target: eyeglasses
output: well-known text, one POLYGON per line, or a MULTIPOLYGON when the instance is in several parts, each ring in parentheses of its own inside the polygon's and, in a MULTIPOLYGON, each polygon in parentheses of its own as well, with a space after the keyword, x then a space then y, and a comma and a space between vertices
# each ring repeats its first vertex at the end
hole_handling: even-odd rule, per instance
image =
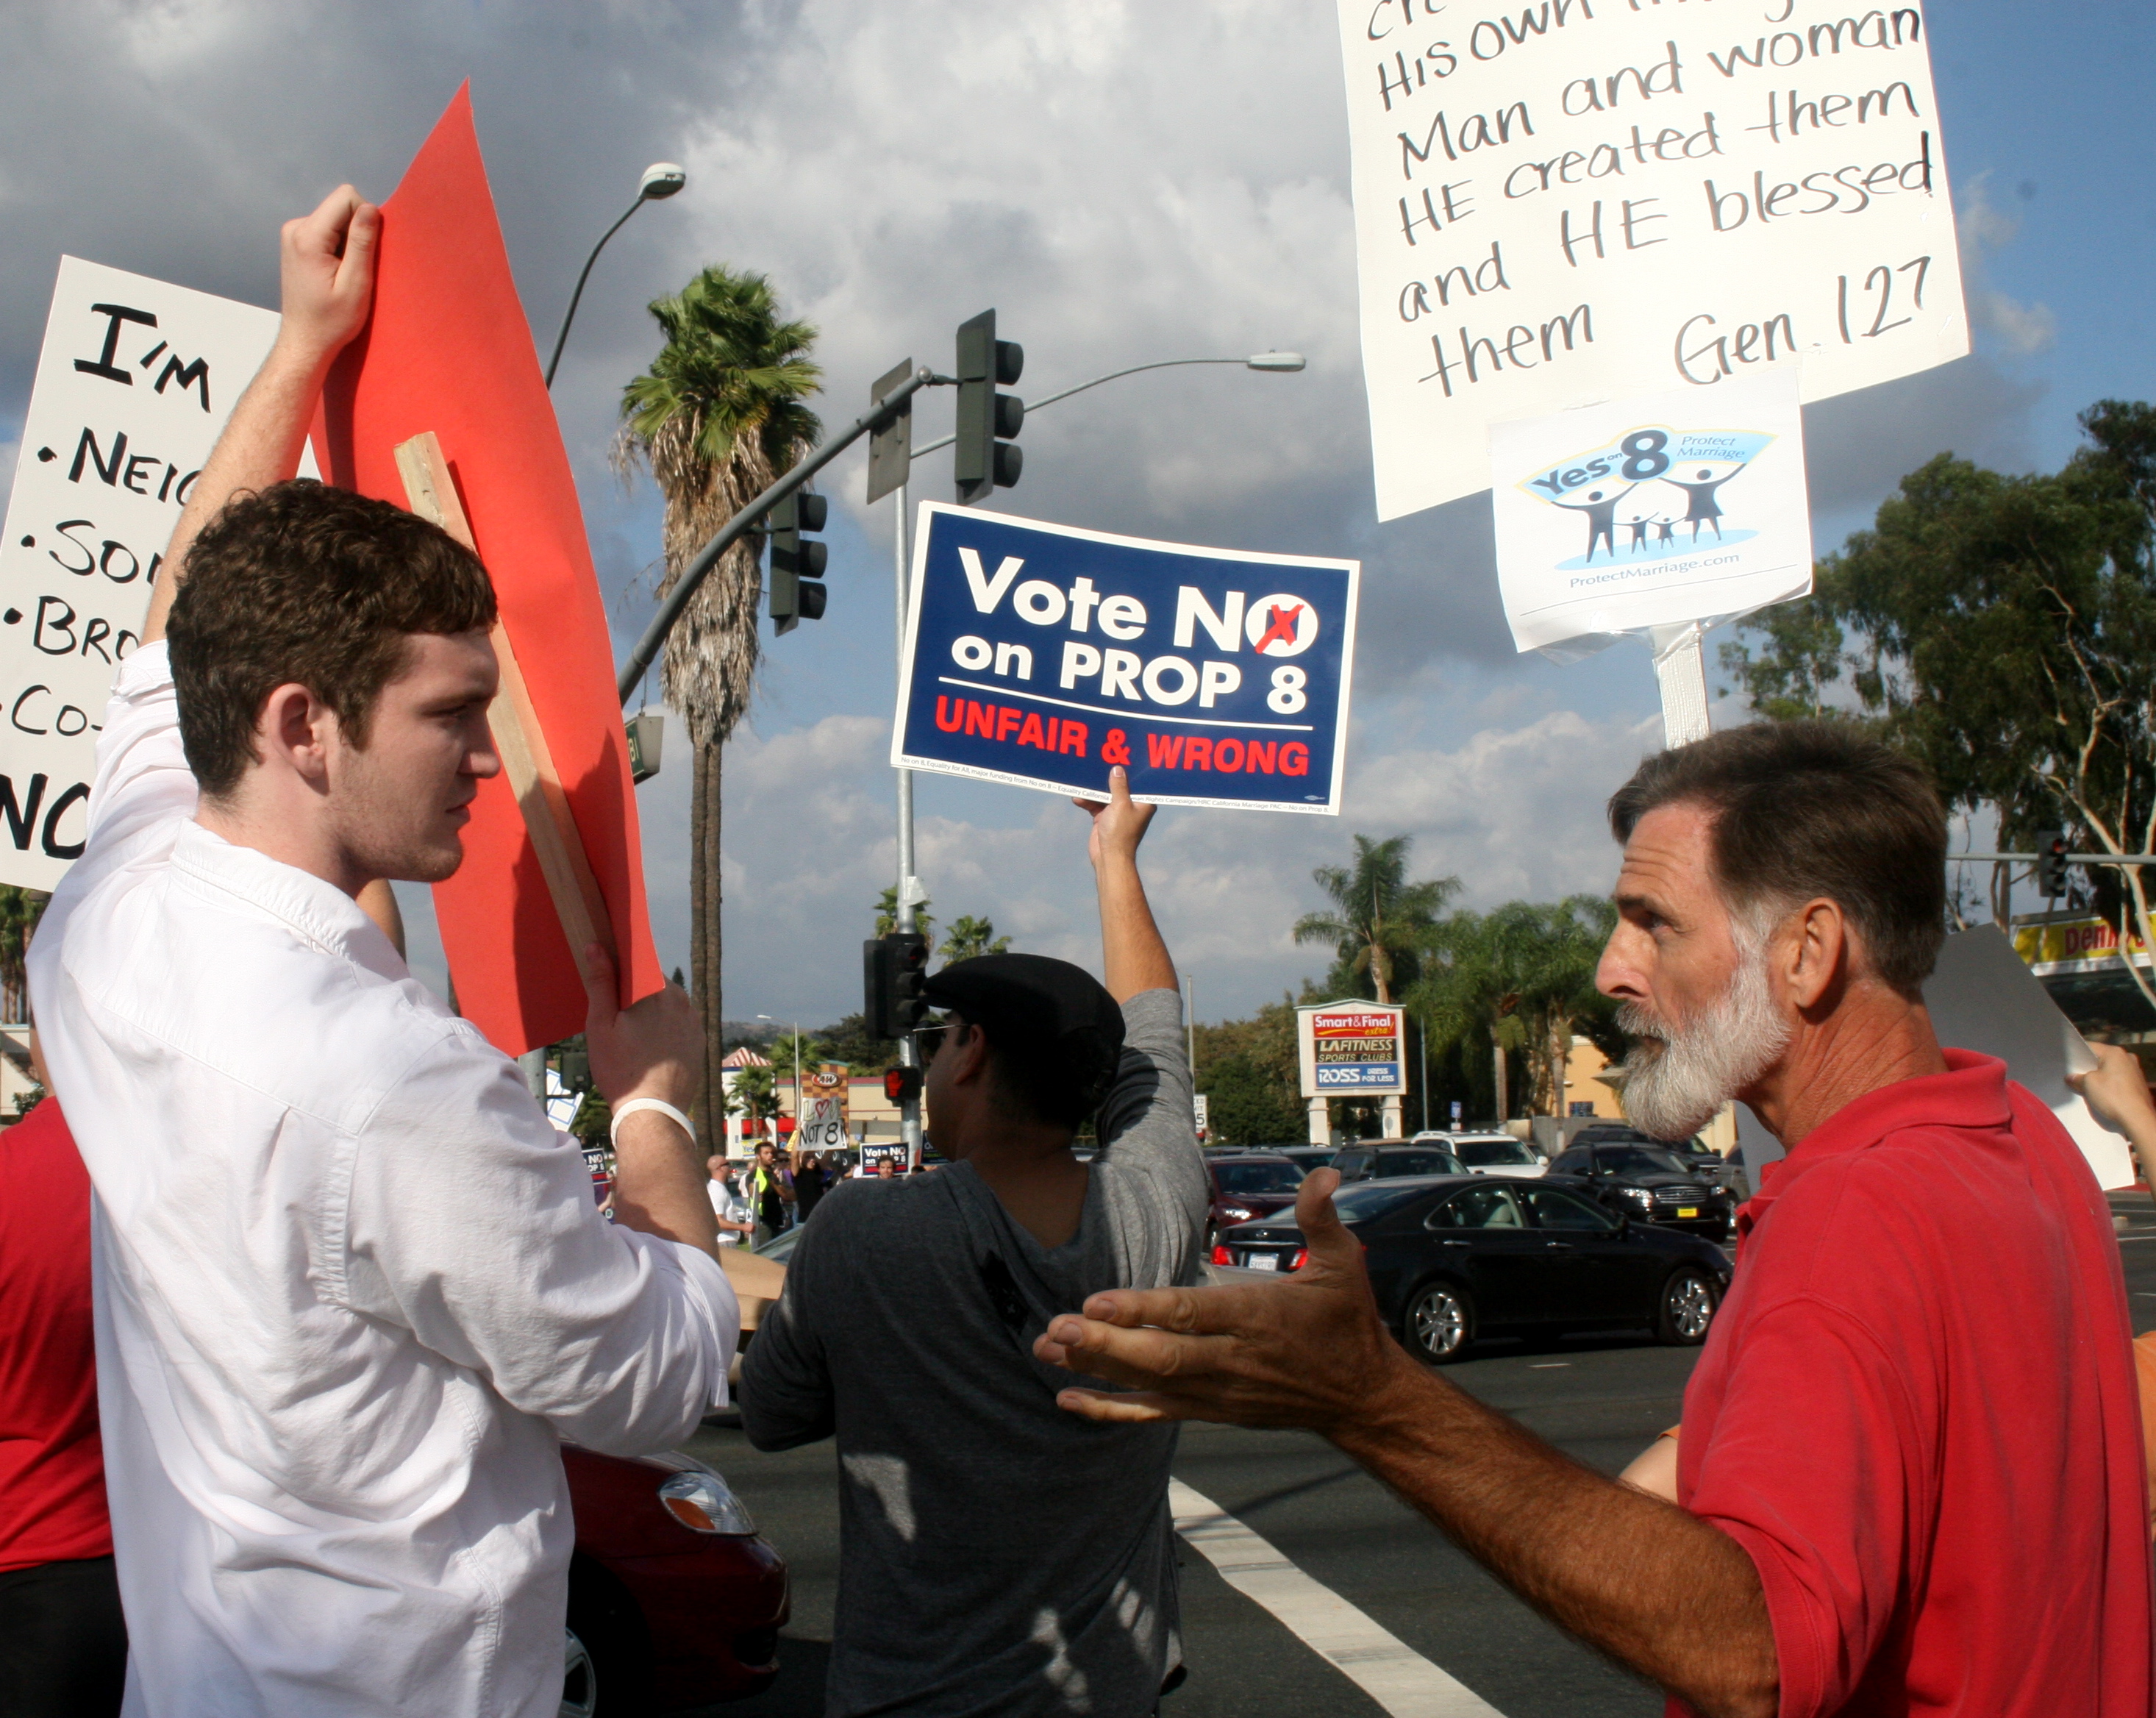
POLYGON ((916 1048, 917 1065, 925 1067, 932 1058, 945 1034, 951 1031, 956 1022, 944 1021, 916 1026, 911 1031, 916 1048))

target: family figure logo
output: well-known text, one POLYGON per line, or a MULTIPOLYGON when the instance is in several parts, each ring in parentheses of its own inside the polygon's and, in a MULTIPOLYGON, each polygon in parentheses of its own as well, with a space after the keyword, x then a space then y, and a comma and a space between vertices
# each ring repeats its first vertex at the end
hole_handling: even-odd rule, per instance
POLYGON ((1605 445, 1558 462, 1517 484, 1518 490, 1552 507, 1583 515, 1589 537, 1584 554, 1557 563, 1557 571, 1577 571, 1598 564, 1630 563, 1642 567, 1692 551, 1708 531, 1714 543, 1731 545, 1757 537, 1756 530, 1726 527, 1721 494, 1777 438, 1765 432, 1722 430, 1684 431, 1654 425, 1635 428, 1605 445))

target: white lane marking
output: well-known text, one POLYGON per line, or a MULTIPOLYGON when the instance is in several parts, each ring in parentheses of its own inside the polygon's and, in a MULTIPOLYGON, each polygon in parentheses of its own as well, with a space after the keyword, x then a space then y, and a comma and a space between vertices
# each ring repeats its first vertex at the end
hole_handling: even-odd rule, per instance
POLYGON ((1181 1480, 1170 1479, 1170 1500, 1177 1532, 1209 1559, 1228 1583, 1262 1606, 1307 1646, 1356 1684, 1394 1718, 1503 1718, 1502 1714, 1439 1666, 1414 1650, 1354 1606, 1302 1571, 1269 1542, 1181 1480))
POLYGON ((1551 1363, 1532 1363, 1529 1368, 1533 1370, 1553 1369, 1560 1369, 1568 1367, 1571 1363, 1561 1362, 1551 1363))

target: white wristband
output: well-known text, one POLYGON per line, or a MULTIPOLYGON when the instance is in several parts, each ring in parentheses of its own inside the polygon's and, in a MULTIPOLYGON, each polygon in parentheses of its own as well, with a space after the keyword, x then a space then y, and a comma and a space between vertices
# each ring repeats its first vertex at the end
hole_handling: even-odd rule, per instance
POLYGON ((672 1104, 654 1098, 644 1097, 629 1099, 613 1110, 609 1131, 610 1141, 618 1147, 619 1128, 624 1119, 629 1115, 642 1111, 655 1111, 666 1116, 679 1126, 693 1141, 696 1136, 694 1125, 688 1115, 672 1104))

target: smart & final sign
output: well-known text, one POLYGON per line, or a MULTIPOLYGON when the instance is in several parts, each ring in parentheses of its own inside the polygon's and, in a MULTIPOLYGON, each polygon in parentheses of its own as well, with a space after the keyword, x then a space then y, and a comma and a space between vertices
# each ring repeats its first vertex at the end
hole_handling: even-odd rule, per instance
POLYGON ((1403 1094, 1408 1090, 1404 1054, 1404 1010, 1389 1006, 1353 1000, 1297 1009, 1301 1094, 1306 1098, 1403 1094))
POLYGON ((1133 797, 1147 803, 1337 814, 1344 769, 1359 566, 1355 561, 1248 553, 1125 538, 932 502, 921 508, 891 757, 893 766, 951 774, 1083 797, 1104 798, 1111 767, 1127 769, 1133 797))

